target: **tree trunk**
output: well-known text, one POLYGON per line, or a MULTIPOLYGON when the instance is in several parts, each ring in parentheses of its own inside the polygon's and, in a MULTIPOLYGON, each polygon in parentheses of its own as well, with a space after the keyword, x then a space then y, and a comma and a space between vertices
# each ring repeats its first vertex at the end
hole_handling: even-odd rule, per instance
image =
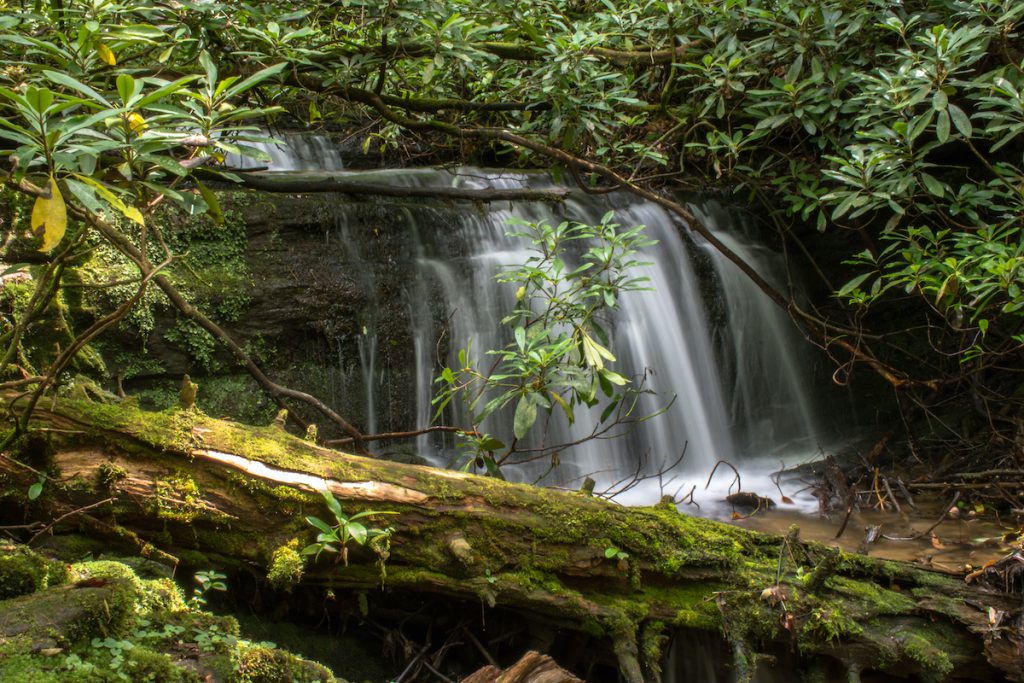
POLYGON ((802 670, 842 672, 844 677, 877 670, 929 679, 1022 680, 1021 595, 1007 595, 997 566, 970 582, 899 563, 881 561, 783 537, 755 533, 679 513, 672 505, 630 509, 584 495, 537 488, 461 473, 358 457, 322 448, 272 427, 245 427, 187 410, 147 414, 129 404, 63 400, 49 410, 36 409, 34 432, 18 442, 10 457, 0 457, 6 489, 23 492, 38 479, 33 469, 59 473, 33 502, 7 496, 0 511, 36 533, 35 543, 75 527, 132 545, 141 553, 197 567, 257 567, 277 584, 350 589, 365 596, 381 590, 501 608, 603 641, 616 658, 620 676, 630 683, 658 680, 660 655, 671 633, 708 631, 725 637, 741 678, 751 673, 765 653, 793 658, 802 670), (331 490, 349 515, 364 509, 399 513, 359 520, 371 527, 393 526, 390 546, 377 551, 351 543, 346 567, 326 553, 299 571, 294 550, 313 542, 316 532, 304 518, 309 515, 335 523, 318 490, 331 490), (42 526, 65 515, 52 529, 42 526))

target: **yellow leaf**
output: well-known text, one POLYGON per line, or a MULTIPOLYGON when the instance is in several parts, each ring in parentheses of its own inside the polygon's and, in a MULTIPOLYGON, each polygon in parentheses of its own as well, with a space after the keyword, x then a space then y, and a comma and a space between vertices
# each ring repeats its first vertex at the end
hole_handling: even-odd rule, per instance
POLYGON ((127 117, 130 130, 137 135, 138 135, 145 131, 148 127, 144 118, 136 112, 131 112, 127 117))
POLYGON ((124 216, 129 219, 140 225, 144 225, 144 218, 140 210, 133 206, 125 205, 121 210, 124 216))
POLYGON ((549 389, 549 393, 552 397, 562 408, 568 418, 570 423, 574 423, 574 412, 570 405, 560 395, 549 389))
POLYGON ((586 362, 589 366, 601 369, 604 367, 599 353, 595 350, 595 344, 588 335, 584 333, 582 337, 584 355, 586 362))
POLYGON ((65 233, 67 221, 65 202, 52 175, 49 180, 49 198, 37 197, 33 207, 30 223, 32 231, 37 234, 42 233, 43 241, 40 251, 49 252, 60 242, 65 233))
POLYGON ((604 368, 604 364, 602 358, 611 362, 615 362, 616 358, 609 350, 593 340, 590 336, 584 332, 582 333, 584 354, 586 360, 589 365, 600 370, 604 368))
POLYGON ((111 66, 116 66, 116 58, 112 50, 106 44, 99 43, 97 46, 97 53, 101 60, 111 66))
POLYGON ((223 225, 224 221, 223 213, 216 195, 198 180, 195 180, 198 189, 203 199, 206 203, 213 221, 218 225, 223 225))

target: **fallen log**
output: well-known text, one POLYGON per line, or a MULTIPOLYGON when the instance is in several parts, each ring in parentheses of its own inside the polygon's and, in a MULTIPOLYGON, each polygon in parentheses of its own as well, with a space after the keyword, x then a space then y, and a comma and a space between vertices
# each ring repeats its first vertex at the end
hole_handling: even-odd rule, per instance
POLYGON ((725 638, 740 676, 751 675, 761 656, 796 652, 798 668, 856 680, 862 672, 881 671, 933 680, 1022 680, 1021 596, 996 589, 992 581, 972 583, 902 563, 880 561, 787 537, 759 534, 679 513, 671 504, 632 509, 580 494, 542 489, 468 474, 347 455, 294 437, 275 427, 249 427, 211 418, 191 409, 149 413, 130 404, 60 400, 50 410, 36 409, 32 431, 0 458, 0 470, 7 493, 0 506, 4 524, 63 519, 42 537, 80 529, 148 555, 173 559, 192 567, 233 568, 268 576, 281 591, 311 589, 353 595, 364 616, 389 595, 441 598, 450 604, 514 613, 590 639, 595 652, 612 653, 622 680, 632 683, 659 680, 662 655, 673 632, 711 632, 725 638), (364 511, 389 511, 397 515, 360 520, 370 527, 390 525, 389 544, 349 544, 346 563, 301 558, 296 550, 315 541, 317 532, 305 517, 331 518, 321 491, 330 491, 348 516, 364 511), (15 495, 36 481, 41 470, 53 475, 35 501, 15 495), (114 502, 69 515, 109 497, 114 502))
POLYGON ((557 202, 566 200, 570 195, 570 191, 562 188, 540 189, 518 188, 486 188, 434 187, 404 187, 400 185, 347 180, 335 177, 291 179, 250 173, 239 173, 238 176, 245 187, 265 192, 301 194, 316 193, 336 193, 357 196, 368 196, 406 198, 416 197, 481 202, 508 201, 538 201, 557 202))

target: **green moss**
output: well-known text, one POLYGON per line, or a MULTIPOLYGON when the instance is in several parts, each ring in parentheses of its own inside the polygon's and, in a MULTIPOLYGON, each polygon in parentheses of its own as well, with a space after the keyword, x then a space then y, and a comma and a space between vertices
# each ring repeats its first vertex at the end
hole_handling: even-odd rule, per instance
POLYGON ((258 645, 239 648, 234 661, 235 675, 234 680, 238 683, 279 683, 283 681, 291 681, 333 683, 337 680, 329 670, 317 663, 302 659, 291 653, 258 645))
POLYGON ((127 652, 123 663, 117 668, 127 674, 130 681, 150 681, 162 683, 198 683, 203 680, 197 673, 178 667, 168 654, 155 651, 145 647, 134 646, 127 652))
POLYGON ((920 665, 925 676, 925 680, 932 681, 943 681, 954 668, 948 654, 931 643, 930 639, 914 633, 908 633, 902 640, 902 649, 909 658, 920 665))
POLYGON ((107 545, 104 541, 89 536, 78 534, 59 534, 43 538, 37 547, 49 555, 67 563, 82 561, 92 556, 101 554, 107 549, 107 545))
MULTIPOLYGON (((283 508, 284 512, 291 509, 300 510, 305 505, 318 505, 322 503, 322 498, 318 495, 304 492, 294 488, 282 485, 272 486, 256 478, 236 472, 229 472, 226 479, 237 487, 247 492, 251 495, 267 499, 266 503, 272 505, 275 510, 282 510, 281 504, 298 504, 283 508)), ((263 504, 264 500, 258 503, 263 504)))
MULTIPOLYGON (((159 206, 148 220, 159 225, 169 248, 178 256, 165 272, 174 280, 176 286, 191 303, 222 321, 235 321, 248 308, 252 277, 245 258, 247 221, 235 204, 247 204, 250 200, 241 193, 222 196, 224 221, 222 225, 214 225, 207 215, 191 215, 168 205, 159 206)), ((122 284, 80 288, 75 309, 109 310, 134 294, 133 264, 109 245, 101 241, 90 253, 90 258, 67 275, 84 285, 113 282, 122 284)), ((118 326, 121 334, 113 353, 113 371, 125 378, 163 371, 145 358, 145 342, 155 329, 157 317, 170 309, 167 299, 155 288, 151 288, 118 326)), ((224 358, 215 352, 215 343, 211 337, 181 316, 172 323, 174 329, 164 337, 176 342, 192 361, 213 370, 220 367, 224 358)), ((137 227, 113 215, 112 219, 121 230, 132 236, 137 235, 137 227)))
MULTIPOLYGON (((70 414, 79 417, 84 421, 102 428, 120 431, 132 436, 143 444, 159 450, 190 451, 195 444, 193 431, 198 414, 191 411, 173 409, 162 411, 145 411, 132 404, 120 403, 104 403, 71 399, 63 399, 60 407, 70 414)), ((134 450, 130 444, 122 441, 122 445, 129 454, 134 450)))
POLYGON ((303 560, 298 551, 298 539, 293 539, 286 544, 281 546, 274 551, 267 577, 272 586, 280 590, 290 591, 302 578, 305 569, 303 560))
POLYGON ((909 597, 897 591, 883 588, 875 582, 866 580, 860 581, 840 576, 834 576, 828 582, 829 586, 838 593, 850 599, 845 609, 857 609, 865 615, 905 614, 913 610, 914 602, 909 597))
POLYGON ((143 613, 155 610, 178 611, 185 609, 185 603, 179 587, 169 578, 147 579, 140 578, 132 568, 122 562, 109 560, 98 560, 71 565, 71 579, 78 580, 93 578, 124 581, 131 585, 135 606, 135 611, 143 613))
POLYGON ((104 489, 110 492, 116 491, 119 483, 127 477, 127 472, 124 468, 109 462, 103 462, 97 469, 97 479, 100 486, 104 489))
POLYGON ((179 471, 168 477, 156 481, 154 487, 155 495, 151 501, 156 516, 162 519, 171 520, 188 524, 203 516, 207 516, 211 513, 202 502, 201 492, 194 479, 187 472, 179 471))
POLYGON ((104 636, 123 632, 133 616, 136 597, 133 583, 123 580, 111 580, 98 587, 83 587, 63 586, 0 602, 0 624, 5 632, 19 634, 16 642, 22 647, 32 648, 33 644, 53 642, 54 638, 61 642, 72 642, 97 636, 104 636), (59 631, 54 631, 54 624, 59 624, 59 631))
POLYGON ((87 675, 83 673, 79 674, 67 668, 65 657, 50 657, 27 654, 15 654, 0 658, 0 679, 6 683, 79 683, 88 680, 87 675))
POLYGON ((0 544, 0 600, 33 593, 65 582, 67 575, 66 567, 61 563, 52 561, 25 547, 8 544, 0 544))
POLYGON ((78 493, 94 493, 96 489, 95 483, 89 481, 82 476, 76 475, 70 479, 59 483, 60 487, 67 493, 73 494, 78 493))
POLYGON ((177 550, 178 557, 182 566, 194 568, 210 567, 213 563, 207 555, 199 551, 188 549, 177 550))
MULTIPOLYGON (((192 668, 178 664, 182 651, 197 653, 200 668, 218 671, 219 680, 244 681, 335 681, 329 670, 286 652, 248 645, 238 639, 238 624, 234 619, 187 609, 177 586, 168 578, 144 579, 124 563, 106 560, 77 563, 69 569, 73 584, 47 588, 30 595, 0 601, 0 664, 0 679, 5 683, 92 683, 123 680, 168 683, 199 683, 202 679, 192 668)), ((146 568, 152 564, 135 559, 132 563, 146 568)))
POLYGON ((834 605, 816 607, 809 612, 801 629, 801 636, 807 640, 831 643, 860 634, 864 630, 849 613, 845 612, 842 605, 838 603, 834 605))

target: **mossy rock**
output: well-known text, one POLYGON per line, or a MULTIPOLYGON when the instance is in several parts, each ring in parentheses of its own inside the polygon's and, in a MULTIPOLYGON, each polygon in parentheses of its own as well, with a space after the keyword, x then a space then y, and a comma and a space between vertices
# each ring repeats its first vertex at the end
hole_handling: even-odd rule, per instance
POLYGON ((95 636, 121 633, 125 631, 135 613, 137 597, 136 588, 131 581, 124 579, 104 580, 97 585, 66 585, 6 600, 0 602, 0 637, 8 639, 8 644, 22 647, 27 651, 75 642, 95 636))
POLYGON ((273 553, 267 577, 269 582, 277 589, 288 592, 301 581, 305 568, 304 561, 298 551, 298 540, 293 538, 290 542, 277 548, 273 553))
POLYGON ((25 547, 8 544, 0 544, 0 600, 26 595, 63 583, 67 578, 67 569, 62 563, 53 561, 25 547))
POLYGON ((75 564, 70 569, 72 577, 76 580, 96 579, 105 580, 120 580, 130 583, 136 598, 135 611, 142 613, 158 610, 179 611, 186 609, 185 602, 179 587, 170 578, 150 579, 141 579, 134 570, 123 562, 110 560, 100 560, 75 564))
POLYGON ((46 536, 35 546, 47 555, 68 563, 84 561, 94 556, 98 556, 108 549, 108 545, 104 540, 80 534, 57 534, 50 536, 46 536))
POLYGON ((280 683, 286 681, 310 683, 334 683, 339 682, 327 668, 319 664, 301 658, 289 652, 257 645, 239 648, 234 665, 236 675, 233 679, 239 683, 280 683))
POLYGON ((89 683, 124 680, 158 683, 198 683, 211 678, 232 683, 290 683, 297 681, 333 683, 337 680, 327 668, 288 652, 240 640, 237 620, 187 608, 179 586, 150 561, 132 558, 127 561, 99 560, 63 565, 22 546, 4 545, 0 547, 0 570, 6 569, 4 590, 25 593, 0 601, 0 680, 4 683, 89 683), (159 578, 141 578, 140 571, 159 578))

